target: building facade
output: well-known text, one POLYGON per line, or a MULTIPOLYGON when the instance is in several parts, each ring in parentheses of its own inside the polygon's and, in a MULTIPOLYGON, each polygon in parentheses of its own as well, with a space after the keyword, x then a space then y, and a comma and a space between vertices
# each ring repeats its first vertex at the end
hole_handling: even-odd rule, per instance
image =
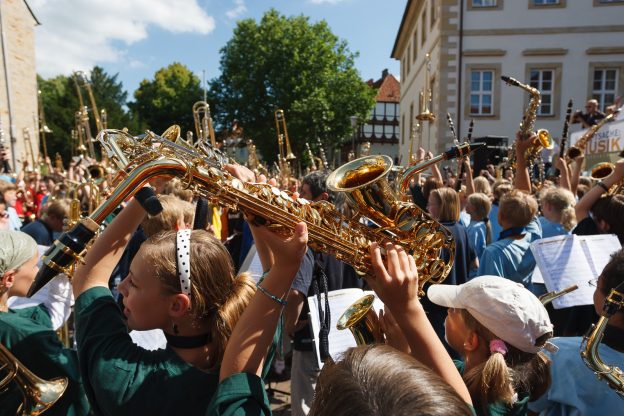
POLYGON ((370 118, 364 124, 357 126, 356 132, 354 136, 354 140, 355 156, 359 157, 362 153, 363 148, 369 147, 368 154, 382 154, 390 156, 398 162, 400 129, 399 120, 400 84, 396 77, 391 74, 386 69, 382 71, 382 77, 374 82, 371 78, 368 82, 369 86, 377 91, 375 107, 371 113, 370 118))
POLYGON ((25 0, 0 0, 0 120, 4 136, 6 151, 14 170, 19 170, 21 165, 18 161, 24 159, 31 151, 36 161, 39 153, 37 87, 35 60, 35 36, 34 29, 39 23, 27 4, 25 0), (31 147, 24 140, 24 129, 28 129, 31 147))
MULTIPOLYGON (((459 137, 465 137, 471 118, 475 123, 473 137, 504 136, 512 141, 530 97, 524 90, 506 85, 500 77, 505 74, 542 91, 542 103, 538 111, 536 128, 546 128, 554 138, 560 138, 568 100, 573 99, 575 109, 583 109, 587 99, 596 98, 602 111, 624 93, 624 24, 621 18, 624 14, 624 0, 592 0, 582 1, 560 0, 408 0, 391 56, 401 61, 401 136, 400 151, 404 159, 409 151, 409 133, 415 117, 422 111, 418 94, 425 89, 426 54, 430 55, 431 74, 429 82, 432 93, 431 109, 437 116, 436 121, 423 128, 421 140, 424 147, 437 154, 453 143, 446 121, 447 111, 454 118, 459 137)), ((572 125, 571 132, 581 129, 580 125, 572 125)))

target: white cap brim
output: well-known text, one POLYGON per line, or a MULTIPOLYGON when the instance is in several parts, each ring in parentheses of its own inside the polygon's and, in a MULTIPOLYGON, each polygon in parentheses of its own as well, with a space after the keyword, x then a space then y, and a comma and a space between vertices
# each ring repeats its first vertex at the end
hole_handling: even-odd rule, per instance
POLYGON ((460 292, 461 286, 455 285, 446 285, 438 284, 436 285, 431 285, 427 292, 427 296, 430 301, 437 305, 449 308, 459 308, 463 309, 467 307, 461 302, 460 292))

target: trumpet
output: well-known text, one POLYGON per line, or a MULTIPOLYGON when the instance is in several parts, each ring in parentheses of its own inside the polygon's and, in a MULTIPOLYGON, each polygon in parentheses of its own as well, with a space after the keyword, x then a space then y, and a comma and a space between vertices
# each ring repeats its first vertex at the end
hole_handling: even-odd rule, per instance
POLYGON ((385 342, 384 336, 381 330, 377 314, 373 306, 375 298, 375 295, 366 295, 348 307, 339 319, 337 323, 337 329, 342 330, 349 329, 353 335, 358 346, 381 343, 385 342))
POLYGON ((10 350, 0 343, 0 368, 7 373, 0 381, 0 394, 4 394, 11 382, 14 381, 22 394, 22 402, 17 410, 16 414, 23 415, 40 415, 48 409, 62 397, 68 385, 68 379, 64 377, 47 381, 39 377, 33 373, 26 367, 12 354, 10 350))
POLYGON ((293 199, 292 193, 280 190, 267 184, 243 183, 222 169, 223 163, 216 152, 212 157, 204 156, 194 149, 182 146, 149 132, 141 138, 136 138, 122 131, 102 131, 97 137, 113 162, 124 167, 118 171, 123 178, 112 191, 108 199, 71 229, 60 236, 44 255, 42 267, 29 291, 30 296, 61 271, 67 274, 70 267, 82 257, 89 241, 94 237, 101 223, 120 203, 136 193, 144 183, 154 177, 165 175, 180 177, 185 185, 195 193, 208 199, 211 203, 244 212, 282 235, 291 235, 293 226, 302 220, 308 224, 309 246, 317 250, 333 254, 337 259, 349 264, 361 275, 374 275, 367 250, 372 241, 387 241, 400 246, 415 259, 420 278, 420 293, 425 282, 437 283, 443 281, 450 271, 454 260, 455 244, 450 231, 424 213, 414 204, 387 200, 394 194, 385 180, 393 161, 387 156, 367 157, 383 164, 389 161, 389 167, 348 164, 334 171, 334 181, 327 179, 330 186, 342 188, 357 202, 357 195, 367 195, 380 212, 374 213, 364 200, 356 209, 360 214, 350 218, 344 216, 328 201, 310 202, 301 198, 293 199), (376 219, 380 227, 368 227, 359 220, 364 216, 376 219), (441 259, 442 249, 451 254, 448 261, 441 259))

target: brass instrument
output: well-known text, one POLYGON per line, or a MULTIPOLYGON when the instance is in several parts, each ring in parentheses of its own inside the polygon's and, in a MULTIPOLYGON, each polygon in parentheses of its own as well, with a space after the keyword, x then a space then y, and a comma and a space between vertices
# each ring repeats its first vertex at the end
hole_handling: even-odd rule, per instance
POLYGON ((317 143, 319 150, 319 154, 321 162, 322 168, 324 170, 328 170, 330 169, 329 165, 324 148, 321 142, 320 138, 317 137, 317 143))
POLYGON ((602 315, 597 324, 592 325, 583 339, 581 346, 581 356, 586 365, 593 371, 600 380, 605 380, 611 388, 624 398, 624 375, 621 369, 615 366, 610 366, 604 363, 600 357, 598 347, 602 339, 609 320, 612 316, 620 311, 624 306, 624 282, 612 290, 604 302, 602 315))
POLYGON ((248 162, 247 164, 249 168, 257 174, 268 174, 267 170, 261 163, 258 157, 257 152, 256 146, 252 139, 247 139, 246 143, 248 151, 248 162))
POLYGON ((435 114, 431 111, 432 97, 432 91, 430 87, 430 69, 431 65, 430 60, 430 56, 427 52, 425 59, 426 60, 425 85, 425 92, 420 91, 420 113, 416 117, 417 120, 422 121, 433 122, 436 118, 435 114))
MULTIPOLYGON (((518 87, 528 92, 530 96, 529 104, 526 109, 521 123, 519 127, 520 136, 520 140, 526 140, 533 134, 537 113, 541 103, 541 95, 540 91, 511 77, 505 76, 501 76, 502 80, 509 85, 518 87)), ((529 171, 532 176, 534 172, 532 168, 537 158, 541 161, 540 152, 545 149, 552 149, 554 146, 554 142, 547 129, 539 129, 536 133, 536 137, 532 143, 532 145, 526 152, 524 156, 529 165, 529 171)), ((516 161, 515 140, 509 151, 506 167, 511 167, 515 172, 516 161)), ((540 178, 541 183, 544 178, 540 178)))
POLYGON ((363 201, 357 208, 361 215, 377 220, 379 228, 371 228, 361 223, 358 215, 348 218, 341 214, 327 201, 310 202, 300 198, 293 200, 292 194, 266 184, 241 182, 222 169, 223 163, 230 162, 217 151, 208 156, 194 149, 174 143, 149 132, 139 139, 119 130, 106 130, 99 133, 97 138, 113 163, 120 167, 118 177, 123 178, 113 190, 107 200, 67 232, 63 233, 44 255, 43 264, 28 294, 33 294, 58 273, 69 271, 69 267, 81 258, 89 241, 94 237, 101 223, 120 203, 136 193, 151 178, 164 175, 180 177, 183 183, 197 195, 207 198, 213 204, 244 212, 249 216, 265 223, 275 231, 284 235, 290 235, 295 224, 301 221, 307 222, 310 246, 316 250, 333 254, 338 259, 353 266, 358 273, 373 276, 368 248, 370 243, 376 241, 388 241, 403 248, 414 257, 419 271, 421 288, 427 282, 441 282, 448 275, 454 259, 454 241, 450 231, 423 213, 416 205, 397 201, 385 179, 392 162, 387 156, 368 157, 381 164, 356 167, 349 163, 336 171, 334 184, 348 191, 352 200, 357 200, 356 195, 365 195, 370 201, 363 201), (450 254, 449 261, 440 260, 441 250, 447 250, 450 254), (373 207, 366 203, 375 202, 373 207))
MULTIPOLYGON (((596 180, 602 180, 611 175, 615 169, 615 165, 609 162, 602 162, 597 164, 593 167, 591 171, 590 178, 596 180)), ((620 181, 612 186, 607 193, 607 195, 611 195, 622 194, 624 191, 624 181, 620 181)))
POLYGON ((62 159, 61 155, 57 152, 55 155, 55 168, 60 172, 64 172, 63 160, 62 159))
POLYGON ((86 89, 90 101, 94 119, 96 124, 96 128, 98 132, 103 129, 103 125, 98 110, 92 88, 91 87, 91 83, 87 75, 82 71, 77 71, 73 73, 74 82, 76 86, 81 108, 87 109, 84 103, 80 87, 82 87, 86 89))
POLYGON ((418 121, 414 123, 413 122, 410 137, 410 145, 408 159, 408 165, 412 165, 416 163, 416 158, 413 147, 416 134, 418 134, 419 140, 419 144, 420 146, 421 130, 421 125, 418 121))
POLYGON ((280 171, 283 178, 287 178, 292 176, 292 170, 290 166, 290 161, 296 159, 296 157, 293 153, 291 147, 287 130, 285 117, 283 109, 279 109, 274 112, 278 140, 279 152, 278 158, 279 158, 278 164, 280 165, 280 171))
POLYGON ((545 305, 560 297, 578 289, 578 285, 573 285, 571 286, 563 289, 559 291, 552 291, 539 296, 539 299, 543 305, 545 305))
POLYGON ((447 123, 452 136, 454 145, 456 146, 460 145, 455 128, 453 120, 451 114, 447 112, 447 123))
POLYGON ((373 305, 375 299, 375 295, 366 295, 350 305, 337 322, 337 329, 342 330, 349 329, 352 333, 358 346, 380 343, 386 342, 379 323, 379 319, 373 305))
POLYGON ((34 172, 36 165, 34 153, 31 139, 30 134, 29 128, 24 127, 22 131, 24 144, 25 144, 26 159, 30 159, 30 169, 27 169, 28 172, 34 172))
POLYGON ((306 142, 305 145, 306 146, 306 150, 310 165, 309 164, 309 169, 312 173, 312 171, 316 171, 318 169, 315 158, 312 152, 308 142, 306 142))
POLYGON ((47 381, 39 377, 33 373, 27 368, 12 354, 10 350, 0 343, 0 369, 6 373, 6 376, 0 380, 0 392, 4 394, 11 382, 15 382, 21 393, 23 398, 22 402, 17 410, 16 414, 24 416, 31 415, 40 415, 48 409, 62 397, 68 385, 68 378, 62 377, 47 381))
POLYGON ((197 140, 207 141, 210 140, 211 147, 216 148, 216 139, 209 105, 204 101, 199 101, 195 103, 194 102, 192 110, 194 119, 197 140))
POLYGON ((614 119, 617 113, 615 112, 608 115, 604 118, 598 121, 598 123, 590 127, 581 137, 574 146, 570 146, 566 154, 567 158, 571 161, 585 152, 585 149, 590 140, 592 139, 599 129, 603 127, 607 123, 614 119))
POLYGON ((45 135, 53 132, 47 125, 45 119, 45 115, 42 98, 42 94, 41 90, 38 90, 38 96, 39 118, 38 122, 39 126, 39 135, 42 147, 43 147, 44 159, 47 160, 48 156, 47 147, 47 143, 45 135))
POLYGON ((102 129, 106 129, 108 128, 107 113, 105 109, 101 109, 100 112, 100 116, 102 129))

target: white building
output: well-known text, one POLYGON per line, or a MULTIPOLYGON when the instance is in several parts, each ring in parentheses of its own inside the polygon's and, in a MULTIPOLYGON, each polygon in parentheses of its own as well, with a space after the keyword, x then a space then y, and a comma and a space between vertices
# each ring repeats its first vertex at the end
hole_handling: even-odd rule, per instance
MULTIPOLYGON (((555 138, 560 137, 568 99, 574 99, 574 109, 582 109, 589 98, 598 98, 602 110, 624 92, 624 0, 408 0, 391 56, 401 61, 401 151, 404 161, 409 149, 409 134, 414 117, 419 113, 419 94, 425 83, 425 54, 431 54, 431 73, 430 82, 433 94, 431 109, 438 116, 433 125, 424 127, 422 144, 437 153, 450 146, 451 140, 446 121, 447 111, 453 116, 460 137, 466 136, 470 119, 475 121, 474 137, 503 136, 513 138, 528 102, 528 94, 519 88, 508 86, 500 79, 501 75, 511 76, 542 91, 542 102, 535 127, 548 129, 555 138)), ((581 129, 576 124, 570 131, 581 129)))

